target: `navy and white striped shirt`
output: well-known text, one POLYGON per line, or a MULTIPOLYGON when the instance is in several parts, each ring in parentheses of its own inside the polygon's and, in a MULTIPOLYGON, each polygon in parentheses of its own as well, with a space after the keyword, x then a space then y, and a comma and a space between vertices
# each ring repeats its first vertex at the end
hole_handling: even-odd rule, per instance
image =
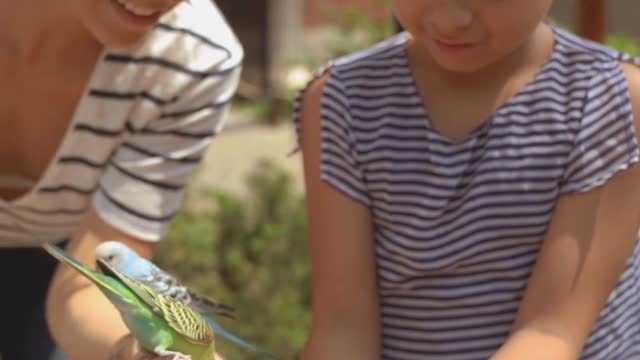
MULTIPOLYGON (((535 78, 497 110, 493 117, 462 140, 453 142, 430 126, 429 115, 418 92, 407 57, 408 33, 401 34, 370 49, 332 62, 321 105, 322 134, 321 179, 372 210, 375 232, 376 258, 383 330, 383 358, 410 360, 446 359, 455 360, 488 359, 505 341, 511 328, 559 195, 586 192, 604 184, 616 174, 639 160, 627 83, 620 62, 630 57, 578 38, 562 30, 555 29, 555 51, 535 78)), ((583 359, 640 359, 640 246, 630 259, 627 268, 584 349, 583 359)))
POLYGON ((13 201, 0 201, 0 247, 17 246, 33 246, 33 239, 53 241, 67 238, 74 233, 92 201, 99 215, 107 222, 127 233, 145 240, 157 241, 165 234, 173 217, 181 206, 185 187, 192 172, 199 163, 211 141, 221 129, 239 81, 243 49, 221 13, 210 0, 185 0, 163 17, 158 25, 148 33, 138 46, 129 50, 105 49, 75 112, 61 145, 45 173, 25 195, 13 201), (27 238, 25 228, 31 234, 27 238))

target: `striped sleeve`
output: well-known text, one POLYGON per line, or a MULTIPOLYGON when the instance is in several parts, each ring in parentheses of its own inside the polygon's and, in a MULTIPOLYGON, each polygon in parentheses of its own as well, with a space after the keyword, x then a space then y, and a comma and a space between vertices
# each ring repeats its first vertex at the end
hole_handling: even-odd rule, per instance
POLYGON ((192 173, 204 155, 210 143, 223 126, 233 96, 237 88, 241 69, 237 63, 232 68, 200 78, 196 77, 181 93, 175 100, 164 106, 161 114, 139 129, 128 123, 126 140, 116 149, 100 181, 99 188, 94 197, 94 206, 103 219, 112 225, 143 240, 158 241, 166 234, 172 220, 182 205, 185 188, 192 173))
POLYGON ((364 173, 358 158, 352 128, 352 122, 347 95, 345 90, 334 70, 326 82, 321 102, 321 179, 353 199, 367 206, 371 204, 365 183, 364 173))
POLYGON ((570 155, 560 190, 562 194, 586 192, 602 185, 619 172, 625 170, 638 161, 639 152, 635 132, 632 107, 627 81, 621 66, 617 63, 612 63, 609 69, 601 70, 592 80, 586 97, 584 110, 573 149, 570 155))

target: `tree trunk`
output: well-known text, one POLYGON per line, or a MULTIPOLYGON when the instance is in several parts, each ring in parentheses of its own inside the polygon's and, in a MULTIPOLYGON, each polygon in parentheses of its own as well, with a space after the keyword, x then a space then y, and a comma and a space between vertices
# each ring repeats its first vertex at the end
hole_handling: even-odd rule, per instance
POLYGON ((606 0, 578 0, 577 3, 578 8, 577 21, 578 25, 577 29, 580 35, 588 39, 599 42, 604 42, 606 34, 607 4, 606 0))

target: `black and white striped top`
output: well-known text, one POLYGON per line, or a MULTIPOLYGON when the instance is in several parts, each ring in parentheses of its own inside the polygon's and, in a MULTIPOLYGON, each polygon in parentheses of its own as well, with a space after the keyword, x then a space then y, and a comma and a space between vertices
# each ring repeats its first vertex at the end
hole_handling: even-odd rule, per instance
POLYGON ((239 81, 243 50, 222 14, 210 0, 185 0, 163 18, 135 49, 126 51, 109 49, 104 50, 72 119, 62 143, 44 175, 27 194, 11 202, 0 200, 0 247, 34 245, 25 235, 25 229, 40 240, 59 240, 69 237, 76 229, 92 201, 101 217, 116 228, 145 240, 157 241, 165 234, 172 219, 181 206, 185 185, 212 140, 221 129, 239 81))
MULTIPOLYGON (((586 192, 607 182, 615 174, 639 160, 627 83, 619 61, 630 57, 578 38, 562 30, 554 29, 556 42, 553 54, 534 80, 497 110, 491 119, 460 141, 452 141, 431 127, 428 109, 424 108, 407 59, 408 34, 402 34, 365 51, 333 62, 322 100, 322 134, 321 179, 372 210, 375 232, 376 258, 383 330, 383 358, 411 360, 445 359, 454 360, 487 359, 502 345, 509 333, 559 195, 586 192)), ((585 348, 582 359, 640 359, 640 250, 638 246, 585 348)))

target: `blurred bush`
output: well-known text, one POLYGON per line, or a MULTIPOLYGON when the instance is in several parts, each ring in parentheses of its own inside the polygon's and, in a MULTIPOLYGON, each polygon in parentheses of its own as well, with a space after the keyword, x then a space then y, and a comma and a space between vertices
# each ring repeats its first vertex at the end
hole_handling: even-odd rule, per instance
MULTIPOLYGON (((393 35, 397 32, 396 25, 390 12, 385 19, 377 19, 372 17, 357 7, 347 7, 330 4, 324 4, 323 9, 331 23, 330 30, 335 34, 332 38, 332 42, 326 45, 330 49, 329 54, 331 59, 351 54, 367 48, 372 45, 385 40, 393 35)), ((383 8, 391 9, 391 5, 389 0, 375 0, 378 7, 383 8)))
MULTIPOLYGON (((167 239, 160 246, 156 259, 160 266, 172 272, 192 287, 224 303, 230 304, 236 308, 237 320, 220 320, 225 328, 253 343, 286 359, 296 358, 304 343, 310 324, 310 267, 307 254, 305 210, 303 196, 294 191, 291 177, 269 163, 261 163, 247 181, 251 190, 247 197, 221 193, 193 194, 189 196, 206 197, 216 204, 217 210, 210 213, 199 213, 184 211, 178 216, 167 239)), ((249 352, 240 349, 224 340, 219 340, 220 350, 227 360, 254 359, 249 352)))
POLYGON ((636 56, 640 56, 640 42, 636 39, 631 37, 619 35, 612 35, 607 38, 606 44, 611 47, 623 52, 636 56))
MULTIPOLYGON (((373 18, 361 9, 355 6, 346 7, 330 4, 322 4, 322 10, 326 15, 330 25, 325 27, 323 31, 323 37, 309 41, 306 49, 302 49, 296 56, 288 60, 289 64, 285 78, 286 91, 275 98, 252 99, 248 101, 236 100, 233 106, 252 110, 251 116, 258 122, 269 124, 275 124, 282 120, 290 118, 293 111, 295 98, 311 79, 315 70, 322 67, 330 60, 362 50, 391 36, 396 32, 396 25, 390 14, 387 18, 381 19, 373 18)), ((375 0, 380 7, 390 8, 389 0, 375 0)))

